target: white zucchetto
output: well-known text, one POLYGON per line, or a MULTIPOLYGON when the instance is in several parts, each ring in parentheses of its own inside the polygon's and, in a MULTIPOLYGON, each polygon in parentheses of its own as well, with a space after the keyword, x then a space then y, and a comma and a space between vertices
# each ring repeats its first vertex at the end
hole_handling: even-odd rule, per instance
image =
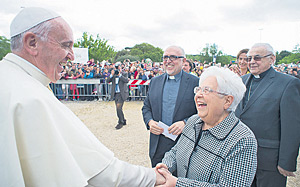
POLYGON ((13 20, 10 26, 10 36, 11 38, 20 34, 32 28, 41 23, 54 18, 59 17, 61 16, 54 12, 53 11, 38 7, 30 7, 28 8, 24 8, 13 20))

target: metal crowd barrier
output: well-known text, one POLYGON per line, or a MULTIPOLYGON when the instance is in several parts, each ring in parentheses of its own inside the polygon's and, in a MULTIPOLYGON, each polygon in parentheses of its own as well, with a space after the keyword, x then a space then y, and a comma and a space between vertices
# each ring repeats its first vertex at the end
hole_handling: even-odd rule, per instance
MULTIPOLYGON (((86 101, 100 100, 104 101, 108 101, 112 100, 111 95, 111 83, 106 83, 104 79, 66 79, 68 80, 61 79, 55 83, 51 83, 50 86, 55 96, 60 100, 86 101)), ((145 81, 137 80, 131 80, 128 84, 129 92, 129 96, 128 101, 137 100, 144 100, 147 95, 147 93, 149 86, 149 81, 145 85, 145 81)))

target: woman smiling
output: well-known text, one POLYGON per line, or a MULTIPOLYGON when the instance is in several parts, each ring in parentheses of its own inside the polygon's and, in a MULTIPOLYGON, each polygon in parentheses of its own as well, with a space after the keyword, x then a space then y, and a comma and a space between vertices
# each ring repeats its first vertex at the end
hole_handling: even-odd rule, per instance
POLYGON ((236 107, 242 98, 246 89, 240 77, 228 69, 224 69, 216 67, 210 67, 200 76, 199 87, 194 88, 195 96, 195 102, 199 113, 189 118, 178 142, 170 151, 166 153, 161 163, 155 167, 166 178, 166 182, 165 186, 250 186, 253 180, 256 171, 257 159, 256 150, 257 152, 257 143, 254 135, 250 129, 235 116, 234 111, 236 107), (177 169, 178 178, 171 175, 177 169))

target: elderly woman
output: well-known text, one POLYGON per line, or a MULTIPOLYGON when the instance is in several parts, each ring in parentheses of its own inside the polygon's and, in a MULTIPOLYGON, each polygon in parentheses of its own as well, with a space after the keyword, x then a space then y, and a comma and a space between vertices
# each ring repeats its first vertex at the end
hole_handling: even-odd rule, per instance
POLYGON ((195 88, 195 102, 199 113, 189 118, 178 142, 170 151, 166 153, 161 163, 155 167, 166 179, 166 184, 161 186, 235 186, 250 186, 255 175, 257 162, 257 143, 254 135, 250 129, 235 116, 234 111, 236 107, 242 98, 246 89, 240 77, 228 69, 224 69, 216 67, 211 67, 204 71, 200 78, 199 85, 201 86, 195 88), (177 170, 178 179, 170 174, 177 170))

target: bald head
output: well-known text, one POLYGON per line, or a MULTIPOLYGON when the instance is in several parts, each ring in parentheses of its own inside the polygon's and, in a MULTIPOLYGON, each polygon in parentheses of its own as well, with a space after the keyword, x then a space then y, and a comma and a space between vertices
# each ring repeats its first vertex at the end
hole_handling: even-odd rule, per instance
POLYGON ((179 55, 180 53, 180 56, 184 56, 185 58, 185 54, 184 49, 178 46, 170 46, 164 51, 171 50, 169 49, 177 51, 179 55))
POLYGON ((170 46, 164 51, 163 58, 163 62, 164 68, 167 74, 171 76, 173 76, 181 72, 182 66, 182 64, 186 61, 185 56, 184 50, 180 47, 176 46, 170 46))

